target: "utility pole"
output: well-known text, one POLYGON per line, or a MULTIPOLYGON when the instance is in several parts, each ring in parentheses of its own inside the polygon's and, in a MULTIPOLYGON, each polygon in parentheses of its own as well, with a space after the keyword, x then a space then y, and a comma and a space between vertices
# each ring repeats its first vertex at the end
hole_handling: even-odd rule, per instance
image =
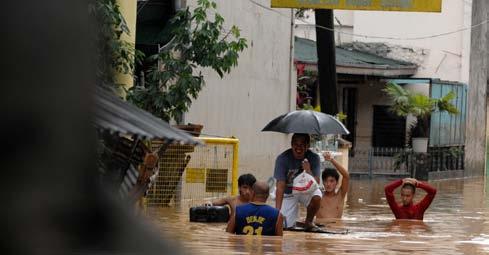
POLYGON ((337 91, 336 59, 335 50, 334 25, 333 20, 333 10, 327 9, 316 9, 315 12, 316 34, 317 39, 316 39, 318 63, 318 75, 321 111, 328 114, 334 115, 338 114, 337 91))
MULTIPOLYGON (((465 176, 480 176, 485 174, 486 170, 487 116, 487 103, 488 53, 488 23, 483 25, 473 28, 471 32, 471 40, 469 82, 467 97, 468 104, 467 111, 466 131, 465 152, 465 176)), ((488 19, 489 1, 485 0, 472 0, 472 25, 478 24, 484 22, 488 19)))

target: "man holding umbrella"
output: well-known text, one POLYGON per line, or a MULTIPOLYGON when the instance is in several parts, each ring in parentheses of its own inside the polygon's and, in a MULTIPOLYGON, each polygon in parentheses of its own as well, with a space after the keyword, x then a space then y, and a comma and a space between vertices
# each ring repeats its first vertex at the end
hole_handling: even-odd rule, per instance
MULTIPOLYGON (((291 148, 280 154, 276 160, 274 173, 274 177, 277 181, 276 190, 276 208, 280 210, 284 216, 287 228, 294 226, 298 216, 298 205, 303 204, 307 209, 307 214, 305 224, 305 231, 315 231, 319 230, 313 222, 314 216, 319 209, 322 195, 321 191, 316 187, 305 192, 292 192, 293 181, 299 175, 305 171, 309 175, 313 176, 318 184, 320 181, 320 160, 319 155, 309 150, 310 142, 310 138, 309 134, 323 135, 330 134, 349 134, 349 132, 343 124, 337 119, 331 115, 319 112, 307 110, 297 110, 281 115, 271 121, 264 127, 262 131, 270 131, 284 133, 293 133, 291 144, 291 148)), ((300 180, 304 180, 311 176, 306 176, 300 180)))
POLYGON ((311 193, 303 193, 293 194, 292 189, 293 179, 304 171, 313 176, 319 184, 320 173, 320 157, 309 149, 310 143, 310 136, 307 134, 299 134, 297 133, 292 136, 291 144, 291 148, 285 151, 278 156, 275 164, 274 177, 277 181, 276 192, 276 208, 280 210, 284 216, 285 220, 285 228, 293 227, 298 217, 298 207, 300 203, 307 208, 307 214, 305 222, 305 231, 313 231, 317 228, 313 222, 314 217, 319 208, 322 195, 321 191, 317 189, 311 193))

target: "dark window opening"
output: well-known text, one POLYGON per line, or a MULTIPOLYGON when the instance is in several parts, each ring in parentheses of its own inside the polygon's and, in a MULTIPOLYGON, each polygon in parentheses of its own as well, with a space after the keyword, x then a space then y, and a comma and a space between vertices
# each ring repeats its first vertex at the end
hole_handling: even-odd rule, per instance
MULTIPOLYGON (((389 106, 385 106, 373 105, 373 124, 372 145, 373 147, 394 148, 402 148, 405 146, 406 134, 406 117, 400 117, 396 115, 390 111, 389 106)), ((390 155, 383 155, 386 156, 392 156, 390 155)))

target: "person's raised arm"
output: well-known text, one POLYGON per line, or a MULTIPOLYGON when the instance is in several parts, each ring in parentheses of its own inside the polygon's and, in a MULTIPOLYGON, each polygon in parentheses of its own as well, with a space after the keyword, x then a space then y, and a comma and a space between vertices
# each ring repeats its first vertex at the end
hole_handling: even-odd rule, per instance
POLYGON ((403 182, 402 179, 400 179, 395 181, 394 181, 385 186, 384 191, 385 189, 385 194, 387 202, 388 202, 389 206, 396 217, 397 219, 398 213, 399 213, 398 208, 393 192, 395 189, 402 185, 403 182))
POLYGON ((229 220, 227 225, 226 232, 235 234, 235 214, 233 214, 232 216, 231 214, 230 220, 229 220))
POLYGON ((283 236, 283 217, 281 213, 279 212, 275 228, 275 235, 278 236, 283 236))
POLYGON ((416 181, 416 185, 415 186, 422 189, 427 193, 423 199, 418 203, 419 208, 424 211, 425 210, 429 207, 433 200, 435 196, 437 191, 436 188, 435 188, 427 183, 426 182, 416 181))
POLYGON ((349 187, 350 176, 347 170, 337 161, 334 158, 329 152, 325 152, 323 155, 325 159, 326 160, 331 162, 336 169, 341 175, 342 177, 342 181, 340 189, 341 189, 341 195, 344 196, 345 196, 348 191, 349 187))

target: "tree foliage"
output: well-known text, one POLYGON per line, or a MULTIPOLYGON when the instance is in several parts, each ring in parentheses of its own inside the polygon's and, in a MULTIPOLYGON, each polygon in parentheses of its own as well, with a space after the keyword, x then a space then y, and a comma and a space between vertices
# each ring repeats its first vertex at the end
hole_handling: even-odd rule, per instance
POLYGON ((228 32, 224 28, 224 18, 217 11, 217 4, 209 0, 199 0, 196 8, 191 11, 188 7, 178 12, 170 21, 168 25, 172 38, 167 44, 160 49, 159 53, 149 57, 154 63, 146 76, 145 86, 136 86, 130 89, 128 99, 140 107, 167 121, 172 118, 177 119, 186 111, 192 103, 192 99, 196 99, 204 84, 204 78, 201 72, 196 71, 197 67, 211 68, 222 78, 225 73, 229 73, 232 67, 238 65, 238 56, 247 46, 246 40, 240 37, 240 30, 234 25, 228 32))

